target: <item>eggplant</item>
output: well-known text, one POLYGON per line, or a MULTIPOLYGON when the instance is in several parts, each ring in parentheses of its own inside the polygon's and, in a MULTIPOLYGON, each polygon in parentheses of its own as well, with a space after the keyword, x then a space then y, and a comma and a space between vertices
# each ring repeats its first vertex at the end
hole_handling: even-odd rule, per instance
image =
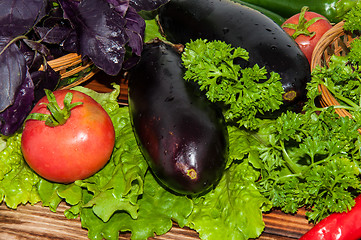
POLYGON ((238 63, 243 67, 248 67, 257 64, 261 67, 265 67, 268 72, 274 71, 280 75, 284 91, 283 98, 283 106, 292 106, 304 100, 306 96, 306 85, 311 77, 311 72, 309 62, 297 44, 281 27, 268 17, 258 11, 230 0, 172 0, 159 9, 159 22, 162 30, 168 40, 173 43, 183 44, 200 38, 210 40, 208 41, 220 40, 232 45, 234 47, 241 47, 245 49, 249 52, 249 61, 243 61, 238 63))
POLYGON ((161 184, 175 193, 188 195, 201 194, 208 190, 218 182, 225 168, 228 155, 228 133, 223 115, 219 107, 208 100, 195 83, 187 82, 183 78, 185 70, 182 64, 180 52, 173 46, 159 40, 145 44, 140 60, 136 66, 128 72, 128 99, 131 123, 139 146, 152 171, 161 184))

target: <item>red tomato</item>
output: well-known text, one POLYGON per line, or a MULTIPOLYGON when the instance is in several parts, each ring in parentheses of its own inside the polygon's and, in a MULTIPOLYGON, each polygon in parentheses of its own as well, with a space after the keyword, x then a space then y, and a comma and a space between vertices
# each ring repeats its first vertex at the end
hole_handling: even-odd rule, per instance
MULTIPOLYGON (((115 134, 113 125, 109 116, 99 103, 87 95, 77 91, 69 90, 58 90, 53 93, 60 108, 64 107, 64 100, 66 93, 71 92, 73 95, 72 103, 77 102, 82 102, 82 104, 75 107, 70 110, 71 115, 63 125, 52 127, 46 125, 44 121, 29 119, 25 122, 21 143, 22 152, 26 161, 30 167, 42 177, 51 181, 63 183, 67 183, 86 178, 92 175, 102 168, 108 161, 112 153, 115 141, 115 134)), ((49 103, 48 98, 45 96, 36 104, 31 113, 36 113, 49 114, 49 111, 44 103, 49 103)))
POLYGON ((323 16, 317 13, 313 12, 309 12, 307 7, 304 7, 301 12, 293 16, 288 19, 282 24, 282 28, 291 36, 293 37, 307 58, 311 65, 311 60, 313 51, 317 43, 323 34, 327 31, 332 27, 331 23, 323 16), (318 17, 320 20, 315 21, 318 17))

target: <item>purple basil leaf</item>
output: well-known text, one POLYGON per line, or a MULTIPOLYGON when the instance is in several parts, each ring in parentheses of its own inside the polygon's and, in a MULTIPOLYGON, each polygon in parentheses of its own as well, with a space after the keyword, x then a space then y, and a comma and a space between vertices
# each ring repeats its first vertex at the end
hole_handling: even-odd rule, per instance
POLYGON ((132 56, 127 58, 123 63, 123 69, 127 71, 128 70, 129 70, 133 67, 139 62, 140 58, 140 56, 137 56, 133 54, 132 56))
MULTIPOLYGON (((69 21, 65 20, 64 18, 64 14, 63 10, 60 6, 58 7, 53 7, 47 12, 47 16, 42 20, 40 25, 43 27, 52 27, 56 25, 65 26, 63 25, 68 25, 70 24, 69 21)), ((57 0, 53 0, 56 1, 57 3, 57 0)))
POLYGON ((0 133, 6 136, 8 136, 16 132, 20 128, 23 123, 25 119, 32 109, 34 97, 34 86, 29 73, 27 70, 24 81, 18 90, 16 94, 15 102, 9 107, 4 111, 0 113, 0 133))
POLYGON ((125 46, 129 40, 125 30, 126 21, 118 12, 111 8, 109 4, 103 0, 84 0, 79 4, 78 9, 71 8, 67 5, 65 0, 61 0, 64 11, 70 10, 66 14, 74 25, 80 41, 78 53, 83 56, 87 56, 92 60, 95 65, 109 75, 116 75, 120 72, 125 55, 125 46))
POLYGON ((110 4, 111 4, 116 11, 121 14, 122 18, 123 17, 126 15, 129 5, 129 0, 105 0, 110 4))
POLYGON ((67 37, 63 42, 62 44, 64 51, 71 52, 78 52, 78 45, 77 41, 78 37, 76 31, 74 30, 72 30, 67 37))
POLYGON ((0 0, 0 35, 8 37, 15 37, 26 33, 39 21, 44 17, 47 9, 48 0, 0 0))
POLYGON ((51 68, 50 65, 46 64, 46 68, 42 71, 36 71, 31 73, 31 77, 33 81, 35 88, 34 92, 35 102, 39 101, 45 94, 44 89, 48 89, 52 91, 56 88, 58 84, 60 79, 60 75, 51 68))
POLYGON ((28 39, 24 39, 24 41, 31 49, 40 53, 45 56, 49 56, 50 55, 50 51, 49 50, 44 44, 40 43, 37 41, 30 40, 28 39))
POLYGON ((9 106, 14 103, 15 99, 15 94, 25 78, 26 72, 27 71, 25 58, 16 45, 12 44, 6 47, 10 40, 5 38, 0 37, 0 91, 0 112, 4 111, 9 106))
POLYGON ((19 41, 20 45, 19 48, 24 57, 26 61, 26 64, 30 72, 38 70, 42 64, 44 59, 42 55, 39 53, 38 52, 34 52, 31 48, 22 41, 19 41))
POLYGON ((156 9, 170 1, 171 0, 130 0, 130 5, 138 12, 143 10, 145 11, 149 11, 156 10, 156 9))
POLYGON ((132 48, 133 53, 134 53, 139 56, 140 56, 142 51, 145 27, 146 27, 144 19, 139 15, 137 13, 134 9, 134 8, 130 7, 127 12, 126 16, 125 17, 127 21, 126 26, 126 33, 129 39, 128 45, 132 48))
POLYGON ((63 10, 63 15, 64 19, 68 19, 73 27, 74 28, 77 23, 76 17, 79 13, 78 11, 78 7, 80 3, 78 0, 58 0, 60 5, 63 10))
POLYGON ((48 27, 35 27, 34 29, 35 31, 39 36, 42 40, 43 43, 56 44, 61 44, 68 36, 71 32, 73 30, 69 27, 65 27, 56 25, 50 28, 48 27))

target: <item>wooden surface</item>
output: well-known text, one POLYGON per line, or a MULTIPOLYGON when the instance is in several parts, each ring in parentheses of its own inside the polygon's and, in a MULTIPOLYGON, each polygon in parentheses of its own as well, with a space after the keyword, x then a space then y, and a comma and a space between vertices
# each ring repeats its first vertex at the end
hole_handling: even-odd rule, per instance
MULTIPOLYGON (((61 203, 56 213, 52 212, 47 208, 41 206, 41 204, 20 206, 15 210, 7 208, 4 203, 0 205, 0 240, 43 240, 47 239, 68 240, 84 240, 88 239, 86 229, 81 229, 80 219, 69 220, 64 215, 64 210, 69 207, 64 203, 61 203)), ((305 232, 313 226, 306 221, 304 210, 300 210, 297 215, 288 215, 278 211, 274 211, 264 215, 264 219, 266 226, 264 233, 260 236, 259 240, 292 240, 297 239, 305 232)), ((157 236, 151 239, 162 240, 195 240, 199 239, 198 234, 194 231, 188 228, 180 228, 175 224, 172 229, 166 234, 161 236, 157 236)), ((125 240, 130 239, 130 233, 121 233, 118 239, 125 240)))
MULTIPOLYGON (((64 240, 83 240, 88 239, 87 235, 88 233, 86 229, 82 229, 80 219, 70 220, 64 216, 64 212, 68 207, 65 203, 61 203, 56 213, 52 212, 47 208, 42 207, 41 204, 20 206, 15 210, 7 208, 3 202, 0 206, 0 240, 45 240, 49 239, 64 240)), ((292 240, 297 239, 313 226, 307 222, 304 210, 300 210, 296 215, 288 215, 278 211, 273 211, 264 215, 264 219, 266 226, 264 231, 258 240, 292 240)), ((90 82, 84 85, 99 92, 107 92, 111 91, 111 86, 108 82, 115 82, 121 85, 121 91, 119 99, 120 104, 126 104, 127 96, 127 86, 123 78, 98 75, 97 77, 90 82)), ((158 240, 195 240, 199 239, 198 234, 194 231, 188 228, 180 228, 175 224, 172 229, 167 234, 151 238, 158 240)), ((125 240, 130 239, 130 233, 121 233, 118 239, 125 240)))

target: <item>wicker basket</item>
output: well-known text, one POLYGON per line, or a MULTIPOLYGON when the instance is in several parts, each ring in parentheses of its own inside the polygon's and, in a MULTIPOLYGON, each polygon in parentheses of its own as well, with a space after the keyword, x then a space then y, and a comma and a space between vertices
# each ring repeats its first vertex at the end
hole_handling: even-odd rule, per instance
MULTIPOLYGON (((344 22, 342 21, 335 25, 323 35, 315 47, 312 57, 311 64, 311 69, 313 69, 317 66, 328 66, 328 62, 329 62, 332 55, 343 56, 347 55, 349 52, 350 44, 357 36, 349 32, 345 32, 343 28, 344 22)), ((339 103, 324 85, 319 85, 319 90, 321 93, 320 103, 322 107, 332 106, 336 106, 340 105, 339 103)), ((350 113, 344 109, 340 108, 336 108, 335 110, 338 115, 342 117, 353 117, 350 113)))
POLYGON ((60 74, 61 80, 77 75, 76 80, 68 84, 59 87, 59 89, 69 89, 79 85, 83 85, 96 91, 101 92, 108 92, 112 91, 111 83, 114 82, 120 85, 119 103, 123 105, 127 105, 127 83, 124 76, 125 73, 118 74, 121 76, 109 76, 105 74, 102 74, 101 70, 94 66, 91 61, 83 62, 82 57, 75 53, 71 53, 50 61, 48 63, 54 70, 60 74), (94 76, 98 73, 99 73, 95 78, 94 76))
MULTIPOLYGON (((50 61, 48 63, 54 70, 55 71, 59 73, 61 77, 61 79, 64 79, 70 77, 74 75, 82 72, 88 69, 93 65, 92 62, 88 62, 84 64, 83 63, 80 55, 79 55, 75 53, 71 53, 50 61)), ((100 69, 94 68, 88 72, 72 83, 62 87, 60 88, 64 89, 68 89, 75 86, 79 85, 84 82, 88 80, 96 74, 99 70, 100 69)))

